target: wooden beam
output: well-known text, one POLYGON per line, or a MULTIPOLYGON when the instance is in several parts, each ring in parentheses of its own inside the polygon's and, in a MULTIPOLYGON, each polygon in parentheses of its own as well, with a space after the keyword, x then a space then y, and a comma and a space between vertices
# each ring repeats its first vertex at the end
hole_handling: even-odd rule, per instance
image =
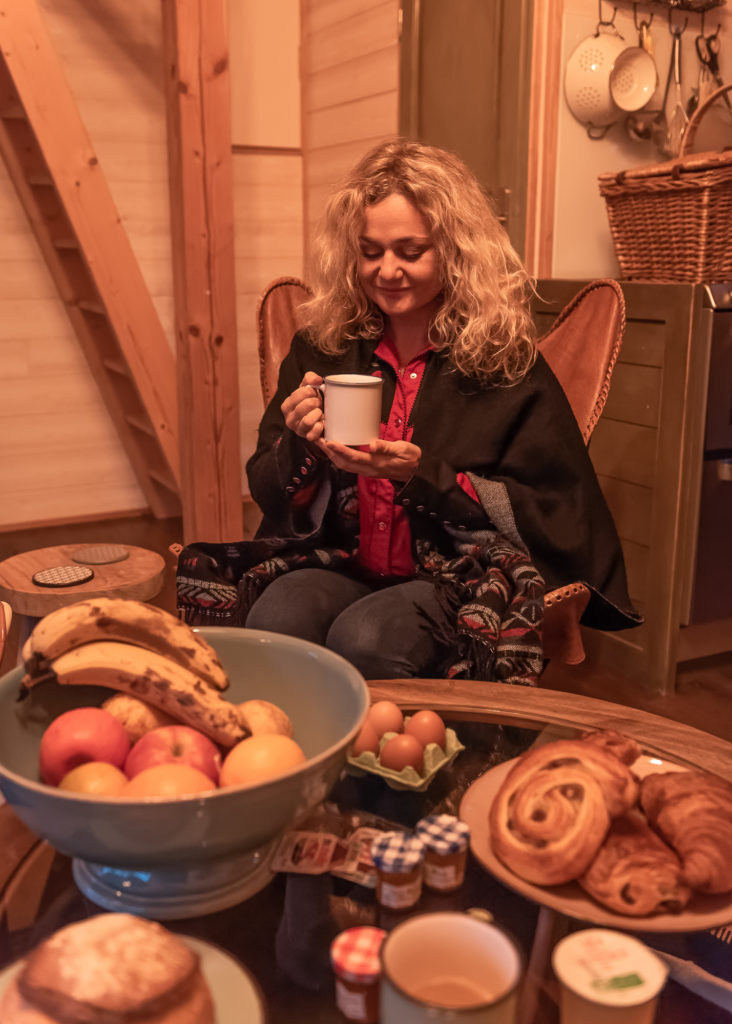
POLYGON ((528 166, 527 171, 525 260, 530 273, 537 278, 552 276, 557 152, 558 116, 561 100, 561 50, 562 0, 549 0, 542 4, 534 4, 533 47, 531 61, 531 83, 528 166))
POLYGON ((226 0, 162 0, 166 90, 177 353, 183 531, 185 540, 225 541, 240 539, 243 531, 239 424, 232 157, 231 153, 230 86, 226 0))

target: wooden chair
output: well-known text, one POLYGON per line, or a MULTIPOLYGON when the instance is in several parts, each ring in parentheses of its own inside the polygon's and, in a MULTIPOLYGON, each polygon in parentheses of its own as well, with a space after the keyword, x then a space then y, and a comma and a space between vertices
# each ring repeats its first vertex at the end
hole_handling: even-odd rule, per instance
POLYGON ((259 300, 256 313, 261 388, 265 408, 276 391, 280 363, 289 350, 290 344, 298 326, 297 317, 297 310, 301 303, 310 297, 311 291, 305 283, 294 277, 280 277, 271 282, 259 300))
MULTIPOLYGON (((625 330, 625 303, 622 290, 615 280, 601 279, 586 285, 560 313, 549 331, 538 340, 539 348, 562 386, 587 444, 603 409, 625 330)), ((261 297, 257 311, 257 323, 262 392, 266 405, 276 390, 278 368, 297 329, 297 308, 312 292, 299 278, 281 277, 272 282, 261 297)), ((543 638, 545 658, 571 665, 583 662, 585 655, 579 623, 591 595, 584 584, 577 582, 546 593, 543 638)))
MULTIPOLYGON (((611 279, 600 279, 587 284, 559 314, 548 332, 539 339, 538 347, 563 388, 587 445, 603 410, 609 391, 612 374, 621 348, 626 323, 624 294, 618 283, 611 279)), ((581 664, 585 656, 579 622, 591 595, 585 584, 575 583, 546 594, 543 639, 545 656, 548 660, 557 659, 568 665, 581 664)))

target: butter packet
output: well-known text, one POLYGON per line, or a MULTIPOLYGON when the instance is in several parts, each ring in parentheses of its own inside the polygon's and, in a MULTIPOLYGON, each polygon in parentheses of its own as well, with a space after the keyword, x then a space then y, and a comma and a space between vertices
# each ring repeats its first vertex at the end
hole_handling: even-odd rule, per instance
POLYGON ((348 843, 334 835, 322 832, 300 831, 291 831, 283 835, 275 851, 269 867, 276 872, 289 872, 307 874, 323 874, 330 870, 332 861, 344 860, 348 843))
POLYGON ((367 888, 376 888, 376 869, 370 851, 373 840, 382 833, 381 829, 364 826, 356 830, 349 840, 346 858, 342 864, 335 864, 330 870, 332 875, 352 881, 367 888))
POLYGON ((307 819, 301 829, 287 832, 281 837, 270 863, 271 869, 277 872, 319 875, 327 872, 368 888, 374 888, 376 884, 376 870, 370 854, 371 842, 384 831, 409 831, 402 826, 366 812, 358 812, 342 814, 326 807, 307 819))

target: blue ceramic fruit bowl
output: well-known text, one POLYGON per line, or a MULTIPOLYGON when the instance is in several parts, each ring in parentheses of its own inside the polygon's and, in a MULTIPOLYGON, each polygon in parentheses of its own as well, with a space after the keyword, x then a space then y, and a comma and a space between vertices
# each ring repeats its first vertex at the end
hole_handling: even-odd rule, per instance
POLYGON ((17 668, 0 679, 0 791, 27 826, 61 852, 106 869, 131 869, 141 876, 152 871, 180 872, 187 885, 194 873, 205 876, 217 861, 244 859, 271 843, 326 796, 345 764, 348 749, 364 721, 369 704, 369 691, 360 673, 346 660, 322 647, 282 635, 255 630, 228 628, 203 628, 199 630, 216 649, 232 684, 223 696, 236 703, 251 699, 264 699, 279 705, 292 719, 295 738, 307 756, 305 763, 264 784, 232 787, 190 797, 132 801, 70 793, 40 783, 38 765, 40 738, 52 718, 73 707, 99 704, 111 694, 110 689, 85 686, 64 686, 50 682, 37 685, 23 702, 16 701, 23 670, 17 668))

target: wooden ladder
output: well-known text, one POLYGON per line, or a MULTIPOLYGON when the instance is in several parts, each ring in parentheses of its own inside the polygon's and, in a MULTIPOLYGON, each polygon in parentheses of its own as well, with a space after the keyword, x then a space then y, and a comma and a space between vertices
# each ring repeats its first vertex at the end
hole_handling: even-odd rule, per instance
POLYGON ((103 173, 34 0, 11 0, 4 8, 0 26, 0 149, 10 176, 140 486, 155 517, 180 515, 179 468, 175 358, 140 270, 103 173))

